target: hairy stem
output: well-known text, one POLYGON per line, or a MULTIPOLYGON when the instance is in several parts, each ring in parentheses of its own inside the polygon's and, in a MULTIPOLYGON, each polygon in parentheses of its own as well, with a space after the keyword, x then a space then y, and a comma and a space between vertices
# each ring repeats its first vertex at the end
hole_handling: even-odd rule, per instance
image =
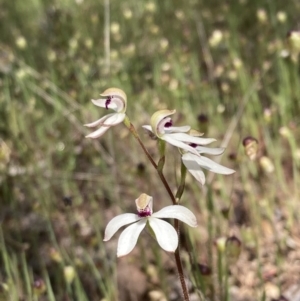
MULTIPOLYGON (((173 205, 177 205, 183 193, 184 189, 185 172, 181 171, 181 183, 178 190, 176 194, 176 199, 172 192, 170 187, 163 174, 163 169, 165 161, 165 157, 162 153, 157 165, 141 140, 133 124, 127 118, 124 123, 128 128, 140 145, 150 162, 156 170, 172 201, 173 205)), ((185 301, 190 301, 188 291, 184 277, 183 269, 180 254, 180 250, 179 245, 174 254, 178 273, 182 289, 183 296, 185 301)), ((179 220, 175 219, 174 225, 179 238, 179 220)))
MULTIPOLYGON (((180 281, 182 288, 184 300, 189 300, 189 296, 188 291, 184 278, 183 270, 180 255, 180 247, 178 244, 178 247, 175 253, 175 258, 179 276, 180 281)), ((175 196, 177 205, 179 203, 182 196, 185 188, 185 184, 186 172, 187 170, 185 166, 181 160, 181 174, 180 183, 177 191, 175 196)), ((179 238, 180 232, 180 223, 176 218, 174 225, 179 238)))
MULTIPOLYGON (((183 296, 185 301, 189 301, 190 300, 188 292, 188 289, 185 282, 183 269, 180 254, 180 247, 179 244, 174 254, 177 268, 178 274, 182 289, 183 296)), ((179 220, 175 219, 174 225, 179 238, 180 233, 179 224, 179 220)))

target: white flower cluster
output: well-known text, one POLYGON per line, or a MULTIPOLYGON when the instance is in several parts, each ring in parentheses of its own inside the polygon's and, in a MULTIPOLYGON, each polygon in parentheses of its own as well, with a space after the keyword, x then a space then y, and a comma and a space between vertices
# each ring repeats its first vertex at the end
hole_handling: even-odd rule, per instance
MULTIPOLYGON (((195 215, 188 208, 178 205, 168 206, 155 213, 152 212, 153 201, 152 197, 143 193, 136 200, 137 214, 127 213, 117 216, 110 221, 106 227, 104 241, 108 241, 122 226, 129 225, 122 233, 119 238, 117 256, 124 256, 131 252, 135 246, 141 232, 148 223, 152 229, 160 246, 165 250, 174 253, 178 245, 178 235, 175 229, 168 223, 160 218, 172 218, 177 219, 187 224, 192 227, 196 227, 197 223, 195 215)), ((228 175, 234 173, 235 171, 219 164, 210 159, 203 156, 203 154, 216 155, 220 155, 224 152, 224 148, 210 148, 205 146, 217 140, 210 138, 202 138, 199 132, 192 130, 190 126, 185 126, 177 127, 173 126, 171 116, 177 111, 173 110, 160 110, 152 115, 151 120, 151 125, 142 126, 153 135, 162 140, 178 148, 180 152, 182 161, 190 173, 203 185, 205 184, 205 176, 202 168, 216 173, 228 175)), ((127 99, 126 95, 122 90, 115 88, 110 88, 100 95, 104 98, 91 101, 97 106, 116 111, 107 115, 92 123, 86 124, 87 127, 93 127, 100 126, 97 130, 85 137, 91 138, 99 138, 111 127, 116 125, 124 121, 126 117, 127 99)))

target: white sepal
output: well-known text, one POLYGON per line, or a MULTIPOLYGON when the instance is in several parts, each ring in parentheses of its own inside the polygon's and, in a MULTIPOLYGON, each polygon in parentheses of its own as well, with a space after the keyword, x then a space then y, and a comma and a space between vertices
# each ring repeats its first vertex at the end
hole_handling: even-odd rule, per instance
POLYGON ((122 214, 115 217, 108 223, 105 230, 104 241, 108 241, 121 227, 137 221, 140 220, 140 216, 139 218, 138 215, 131 213, 124 213, 126 214, 122 214))
POLYGON ((197 227, 197 221, 195 216, 194 213, 187 208, 183 206, 179 205, 172 205, 163 208, 152 215, 152 217, 159 218, 172 218, 177 219, 187 224, 192 227, 197 227))
POLYGON ((160 247, 166 251, 171 252, 175 252, 176 249, 178 245, 178 236, 176 231, 173 226, 168 223, 165 221, 155 218, 151 217, 147 220, 149 220, 149 224, 150 226, 153 230, 155 234, 157 240, 160 247))
POLYGON ((145 227, 147 222, 147 219, 142 219, 136 223, 133 224, 126 228, 121 234, 119 238, 118 244, 117 255, 119 257, 124 256, 128 254, 132 251, 136 244, 139 236, 142 231, 145 227))

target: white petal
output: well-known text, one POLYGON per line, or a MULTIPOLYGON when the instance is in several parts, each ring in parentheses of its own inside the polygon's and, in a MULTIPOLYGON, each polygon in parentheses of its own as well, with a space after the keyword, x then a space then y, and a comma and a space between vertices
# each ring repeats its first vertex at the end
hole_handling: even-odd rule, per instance
POLYGON ((108 223, 105 230, 104 241, 108 241, 121 227, 137 221, 140 220, 140 216, 139 218, 138 215, 131 213, 125 213, 127 214, 122 214, 115 217, 108 223))
POLYGON ((111 103, 108 106, 108 108, 110 108, 118 112, 124 112, 126 108, 124 101, 124 99, 122 99, 118 96, 114 96, 112 99, 111 103))
POLYGON ((206 145, 211 143, 217 140, 213 138, 204 138, 192 136, 185 133, 172 133, 167 135, 177 140, 180 141, 187 143, 193 143, 201 145, 206 145))
POLYGON ((142 127, 148 131, 152 133, 153 133, 152 128, 150 125, 143 125, 142 127))
POLYGON ((107 102, 107 99, 98 99, 96 100, 92 99, 93 104, 99 107, 102 107, 108 109, 108 108, 118 112, 122 110, 124 107, 124 103, 120 100, 119 99, 114 97, 115 98, 112 98, 110 102, 107 102))
POLYGON ((199 164, 196 162, 196 158, 200 157, 199 156, 195 156, 194 154, 187 152, 188 153, 184 153, 182 156, 182 160, 194 162, 192 163, 196 166, 199 164))
POLYGON ((200 146, 197 146, 196 149, 200 154, 204 153, 212 155, 220 155, 224 153, 225 149, 226 148, 212 148, 200 146))
POLYGON ((93 132, 86 136, 84 137, 89 138, 95 139, 100 137, 111 127, 106 126, 102 126, 104 127, 101 127, 97 130, 93 132))
POLYGON ((166 134, 162 136, 161 139, 164 140, 170 144, 171 144, 185 150, 190 152, 196 155, 196 156, 200 156, 196 149, 185 143, 181 141, 179 141, 170 136, 171 134, 166 134))
POLYGON ((168 133, 188 132, 191 128, 190 126, 186 125, 187 126, 176 127, 172 127, 174 126, 167 128, 165 128, 165 132, 168 133))
POLYGON ((178 236, 176 231, 173 226, 168 223, 167 222, 153 217, 153 214, 152 217, 148 218, 150 226, 153 230, 155 234, 157 240, 160 247, 166 251, 170 252, 174 252, 176 249, 178 245, 178 236))
POLYGON ((114 115, 115 115, 115 113, 111 113, 106 115, 94 122, 86 124, 84 124, 84 126, 91 127, 95 127, 99 125, 101 125, 110 117, 114 115))
POLYGON ((226 175, 234 173, 235 171, 231 169, 221 165, 208 158, 202 156, 200 157, 196 157, 195 155, 195 159, 196 161, 201 167, 213 172, 221 174, 226 174, 226 175))
POLYGON ((169 134, 172 133, 184 133, 188 132, 191 128, 189 125, 185 125, 183 126, 172 126, 168 128, 165 128, 165 132, 169 134))
POLYGON ((125 119, 126 115, 125 113, 118 113, 116 114, 116 118, 114 122, 113 124, 112 122, 112 125, 116 125, 120 123, 125 119))
POLYGON ((185 207, 180 205, 172 205, 163 208, 157 212, 151 215, 153 216, 151 217, 160 218, 174 218, 179 220, 187 224, 192 227, 197 227, 197 221, 195 216, 192 211, 185 207))
POLYGON ((206 180, 204 172, 199 168, 198 170, 190 169, 187 170, 193 175, 191 176, 194 176, 197 181, 200 182, 201 185, 204 185, 206 180))
MULTIPOLYGON (((106 119, 102 123, 100 128, 92 133, 86 136, 88 138, 98 138, 104 134, 110 127, 118 124, 123 121, 125 117, 125 113, 115 113, 103 116, 107 118, 106 119), (108 119, 107 116, 108 116, 109 116, 108 119)), ((93 125, 97 123, 99 124, 99 120, 91 124, 92 125, 93 125)), ((87 126, 91 126, 89 123, 87 126)))
MULTIPOLYGON (((183 157, 187 154, 184 154, 182 157, 182 161, 183 163, 191 174, 195 177, 197 181, 199 181, 203 186, 205 183, 205 175, 201 168, 198 164, 197 162, 191 160, 187 160, 183 157)), ((193 155, 192 153, 191 155, 193 155)))
POLYGON ((99 107, 107 108, 106 107, 107 99, 95 99, 97 100, 92 99, 91 102, 92 100, 93 104, 99 107))
POLYGON ((137 240, 141 232, 144 228, 147 222, 147 218, 143 218, 138 222, 126 228, 119 237, 117 255, 119 257, 124 256, 131 252, 135 246, 137 242, 137 240))

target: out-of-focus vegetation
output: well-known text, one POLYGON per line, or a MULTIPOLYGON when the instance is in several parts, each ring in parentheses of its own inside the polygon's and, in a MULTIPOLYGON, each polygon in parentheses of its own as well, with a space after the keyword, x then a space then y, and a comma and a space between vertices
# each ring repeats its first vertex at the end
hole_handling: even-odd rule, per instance
MULTIPOLYGON (((300 266, 299 196, 300 140, 300 83, 297 41, 300 1, 240 0, 225 1, 169 0, 160 1, 72 0, 57 1, 43 0, 1 0, 0 5, 0 249, 0 300, 181 300, 173 259, 161 251, 149 235, 142 235, 132 255, 120 260, 115 259, 116 240, 103 245, 103 230, 108 220, 122 212, 134 212, 134 200, 142 192, 154 196, 156 209, 170 204, 167 193, 136 143, 122 124, 112 129, 96 142, 83 138, 89 132, 82 124, 95 120, 106 113, 92 105, 90 99, 112 86, 122 88, 128 96, 128 114, 152 154, 158 159, 155 143, 140 130, 140 125, 148 124, 151 114, 161 108, 177 109, 176 124, 187 124, 204 132, 205 136, 218 138, 218 144, 227 147, 221 163, 236 170, 235 175, 227 177, 207 175, 207 186, 200 188, 189 174, 182 203, 196 213, 200 227, 196 229, 182 229, 183 260, 194 300, 295 300, 293 294, 299 284, 300 266), (258 140, 244 150, 242 140, 249 135, 258 140)), ((177 152, 169 148, 165 172, 172 189, 176 190, 180 164, 177 152)))

